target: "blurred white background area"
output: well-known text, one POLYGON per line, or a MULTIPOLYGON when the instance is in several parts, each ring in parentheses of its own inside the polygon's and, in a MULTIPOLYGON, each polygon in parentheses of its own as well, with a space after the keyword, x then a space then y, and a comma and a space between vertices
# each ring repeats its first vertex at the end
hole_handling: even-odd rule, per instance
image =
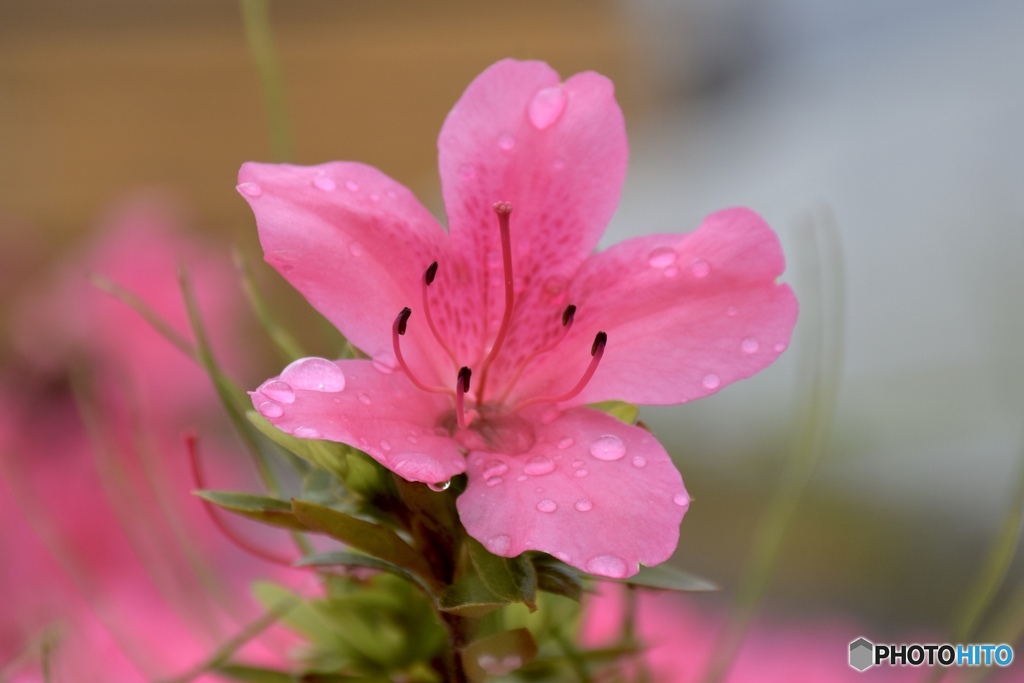
MULTIPOLYGON (((710 211, 743 204, 758 210, 781 233, 790 265, 785 279, 805 298, 813 255, 796 228, 823 207, 832 214, 842 242, 846 276, 845 364, 834 432, 815 484, 866 508, 958 523, 988 536, 1007 509, 1024 451, 1024 44, 1024 4, 1018 0, 970 1, 664 0, 629 1, 621 7, 631 19, 657 77, 678 99, 641 124, 631 122, 631 164, 623 201, 604 246, 634 234, 692 228, 710 211)), ((801 348, 796 342, 780 363, 760 375, 683 409, 645 410, 646 419, 679 458, 685 478, 688 465, 774 480, 778 470, 750 460, 753 453, 776 460, 788 441, 801 348)), ((804 315, 799 328, 818 323, 804 315)))

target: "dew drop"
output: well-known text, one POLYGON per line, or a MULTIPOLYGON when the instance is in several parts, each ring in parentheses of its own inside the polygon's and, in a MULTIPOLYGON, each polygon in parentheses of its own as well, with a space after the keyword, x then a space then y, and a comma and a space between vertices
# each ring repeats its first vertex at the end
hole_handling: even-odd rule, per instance
POLYGON ((477 659, 477 663, 484 672, 490 676, 503 676, 512 672, 518 669, 522 666, 522 660, 520 656, 515 654, 510 654, 505 656, 500 659, 490 654, 482 654, 477 659))
POLYGON ((315 176, 312 183, 317 189, 324 191, 333 191, 336 187, 335 181, 331 178, 320 173, 319 175, 315 176))
POLYGON ((680 493, 673 496, 673 501, 677 506, 685 507, 689 505, 690 501, 690 497, 685 493, 680 493))
POLYGON ((505 474, 509 470, 507 465, 503 460, 494 459, 486 462, 483 466, 483 475, 485 479, 505 474))
POLYGON ((592 456, 599 460, 606 461, 615 461, 624 457, 626 450, 624 444, 617 436, 611 435, 604 435, 595 440, 590 447, 590 452, 592 456))
POLYGON ((529 478, 525 475, 520 475, 517 477, 517 481, 522 482, 527 480, 529 478))
POLYGON ((613 555, 602 555, 594 557, 587 561, 586 566, 587 571, 593 574, 615 578, 623 578, 628 574, 628 569, 625 561, 618 557, 613 555))
POLYGON ((439 483, 428 483, 427 485, 432 491, 437 492, 442 492, 448 489, 451 485, 451 480, 447 480, 439 483))
POLYGON ((279 403, 290 404, 294 403, 295 399, 294 391, 290 385, 280 380, 269 380, 259 387, 258 392, 279 403))
POLYGON ((297 360, 288 365, 281 373, 281 379, 294 387, 299 389, 333 393, 342 391, 345 387, 345 377, 342 370, 334 363, 323 358, 311 357, 297 360))
POLYGON ((594 507, 590 500, 584 499, 580 499, 573 505, 577 511, 584 512, 590 511, 594 507))
POLYGON ((381 440, 379 443, 380 448, 384 451, 390 451, 392 447, 389 441, 385 440, 381 440))
POLYGON ((244 182, 235 187, 239 192, 250 197, 258 197, 262 195, 263 191, 259 185, 253 182, 244 182))
POLYGON ((418 439, 414 436, 411 435, 406 437, 406 439, 409 443, 413 444, 417 444, 418 443, 418 439))
POLYGON ((748 337, 741 341, 741 348, 744 353, 753 354, 759 350, 760 346, 758 340, 752 337, 748 337))
POLYGON ((495 554, 500 555, 508 551, 511 545, 511 539, 509 536, 502 534, 489 538, 485 543, 485 545, 489 551, 495 554))
POLYGON ((318 439, 322 438, 322 434, 316 429, 312 427, 303 426, 299 426, 292 432, 295 437, 309 439, 318 439))
POLYGON ((460 165, 458 172, 460 177, 464 180, 473 180, 476 176, 476 169, 474 165, 467 163, 460 165))
POLYGON ((372 362, 372 366, 379 372, 383 374, 391 374, 395 367, 395 363, 391 359, 381 358, 375 358, 372 362))
POLYGON ((516 144, 516 140, 512 134, 506 132, 499 137, 498 144, 499 148, 506 151, 512 150, 516 144))
POLYGON ((631 461, 633 466, 639 468, 643 468, 647 466, 647 461, 644 457, 640 456, 635 456, 631 461))
POLYGON ((699 278, 703 278, 709 275, 711 268, 710 264, 706 261, 702 259, 696 259, 691 265, 691 271, 694 277, 699 278))
POLYGON ((559 440, 557 445, 559 449, 563 450, 569 448, 574 445, 575 441, 572 437, 564 437, 559 440))
POLYGON ((667 247, 658 247, 651 251, 649 255, 649 262, 652 267, 659 268, 665 268, 675 263, 678 258, 678 254, 673 248, 667 247))
POLYGON ((539 130, 545 130, 556 122, 564 112, 567 102, 566 92, 559 86, 553 86, 539 90, 533 98, 528 107, 528 117, 532 125, 539 130))
POLYGON ((358 400, 365 405, 370 405, 371 401, 370 397, 365 393, 360 393, 358 396, 358 400))
POLYGON ((551 473, 555 468, 555 463, 544 455, 536 455, 529 459, 523 469, 525 474, 533 476, 545 475, 551 473))
POLYGON ((582 467, 585 461, 577 459, 572 462, 572 467, 577 468, 582 467))
POLYGON ((537 505, 537 509, 542 512, 549 513, 554 512, 558 507, 556 502, 550 499, 542 499, 537 505))
POLYGON ((578 469, 573 475, 577 478, 583 478, 587 476, 588 476, 589 472, 587 469, 583 468, 582 469, 578 469))
POLYGON ((776 343, 773 348, 775 352, 780 353, 784 351, 787 347, 785 343, 776 343))
POLYGON ((735 317, 738 313, 738 309, 734 306, 729 306, 726 310, 726 315, 730 317, 735 317))
POLYGON ((349 191, 353 192, 357 192, 360 187, 358 183, 352 180, 345 181, 345 186, 349 191))
POLYGON ((355 256, 361 256, 364 252, 363 246, 357 242, 352 242, 349 246, 350 253, 355 256))
POLYGON ((555 552, 554 555, 556 558, 564 562, 569 562, 571 558, 570 555, 564 552, 555 552))
POLYGON ((280 417, 284 414, 284 410, 282 406, 271 401, 267 401, 260 403, 257 407, 257 411, 266 418, 275 418, 280 417))
POLYGON ((721 382, 720 377, 716 374, 710 373, 705 375, 702 381, 703 386, 708 389, 716 389, 720 386, 721 382))

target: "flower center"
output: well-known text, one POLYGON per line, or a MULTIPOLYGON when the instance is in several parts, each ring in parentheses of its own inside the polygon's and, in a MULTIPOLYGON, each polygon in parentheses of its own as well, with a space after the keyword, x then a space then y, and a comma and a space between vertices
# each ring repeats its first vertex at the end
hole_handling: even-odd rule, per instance
MULTIPOLYGON (((607 334, 602 331, 597 333, 591 348, 591 361, 582 376, 573 388, 563 394, 530 397, 507 409, 502 408, 512 389, 525 370, 534 359, 555 349, 568 336, 578 308, 570 303, 561 314, 562 328, 550 342, 532 352, 516 367, 500 396, 486 400, 489 372, 507 339, 511 326, 515 305, 510 218, 513 208, 510 202, 496 202, 493 207, 499 223, 504 281, 504 310, 500 325, 489 351, 479 364, 477 389, 474 397, 469 395, 473 370, 468 366, 461 366, 458 370, 454 389, 427 385, 413 373, 403 357, 400 340, 405 334, 412 311, 409 307, 403 308, 393 323, 393 348, 397 362, 415 386, 424 391, 449 395, 453 399, 455 424, 459 430, 467 430, 475 420, 480 420, 477 430, 485 440, 492 441, 508 418, 520 419, 513 415, 526 407, 540 403, 559 403, 567 401, 580 394, 594 375, 603 355, 607 341, 607 334), (467 395, 476 409, 467 409, 467 395)), ((431 314, 427 293, 438 273, 438 261, 427 266, 422 279, 422 300, 424 316, 435 339, 456 366, 460 366, 451 347, 440 333, 431 314)))

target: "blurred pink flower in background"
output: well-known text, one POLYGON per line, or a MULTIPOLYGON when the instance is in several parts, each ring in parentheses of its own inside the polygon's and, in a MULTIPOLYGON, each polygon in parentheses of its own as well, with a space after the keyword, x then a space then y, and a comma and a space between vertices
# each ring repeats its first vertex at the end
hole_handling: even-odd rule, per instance
MULTIPOLYGON (((101 274, 138 296, 187 339, 192 339, 177 279, 179 265, 187 263, 214 343, 243 349, 239 312, 244 310, 235 276, 225 256, 183 233, 172 204, 149 196, 123 204, 105 223, 95 243, 71 257, 44 282, 36 283, 16 308, 13 331, 20 362, 4 369, 0 392, 2 466, 0 470, 0 539, 5 559, 0 565, 0 591, 5 597, 5 616, 0 625, 0 669, 47 632, 56 639, 51 662, 55 681, 133 681, 180 673, 209 655, 213 649, 262 612, 245 594, 250 580, 263 575, 291 576, 240 551, 216 532, 190 491, 194 487, 182 435, 186 430, 222 422, 220 408, 205 373, 125 304, 86 280, 90 273, 101 274)), ((252 483, 240 450, 204 428, 201 448, 211 462, 211 479, 243 487, 252 483)), ((260 661, 282 661, 287 638, 275 632, 244 651, 260 661)), ((24 681, 39 668, 25 656, 24 681)), ((245 351, 232 354, 239 367, 246 362, 245 351)), ((280 543, 274 534, 266 543, 280 543)))

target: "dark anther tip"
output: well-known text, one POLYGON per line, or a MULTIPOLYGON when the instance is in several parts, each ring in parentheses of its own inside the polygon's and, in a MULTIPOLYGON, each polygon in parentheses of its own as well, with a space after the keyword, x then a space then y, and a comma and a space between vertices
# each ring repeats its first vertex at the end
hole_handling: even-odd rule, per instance
POLYGON ((398 327, 398 332, 401 336, 405 334, 408 320, 412 312, 409 307, 404 307, 397 317, 398 327))
POLYGON ((469 367, 463 366, 458 373, 458 380, 461 385, 462 391, 465 393, 469 391, 472 371, 469 367))
POLYGON ((434 281, 438 268, 438 264, 435 260, 426 270, 424 276, 425 281, 428 286, 434 281))
POLYGON ((595 337, 594 344, 593 342, 591 353, 592 356, 596 355, 599 350, 603 350, 607 342, 607 334, 603 331, 599 331, 595 337))
POLYGON ((574 304, 570 304, 564 309, 562 316, 562 322, 563 326, 567 326, 569 323, 573 321, 575 313, 577 308, 574 304))

